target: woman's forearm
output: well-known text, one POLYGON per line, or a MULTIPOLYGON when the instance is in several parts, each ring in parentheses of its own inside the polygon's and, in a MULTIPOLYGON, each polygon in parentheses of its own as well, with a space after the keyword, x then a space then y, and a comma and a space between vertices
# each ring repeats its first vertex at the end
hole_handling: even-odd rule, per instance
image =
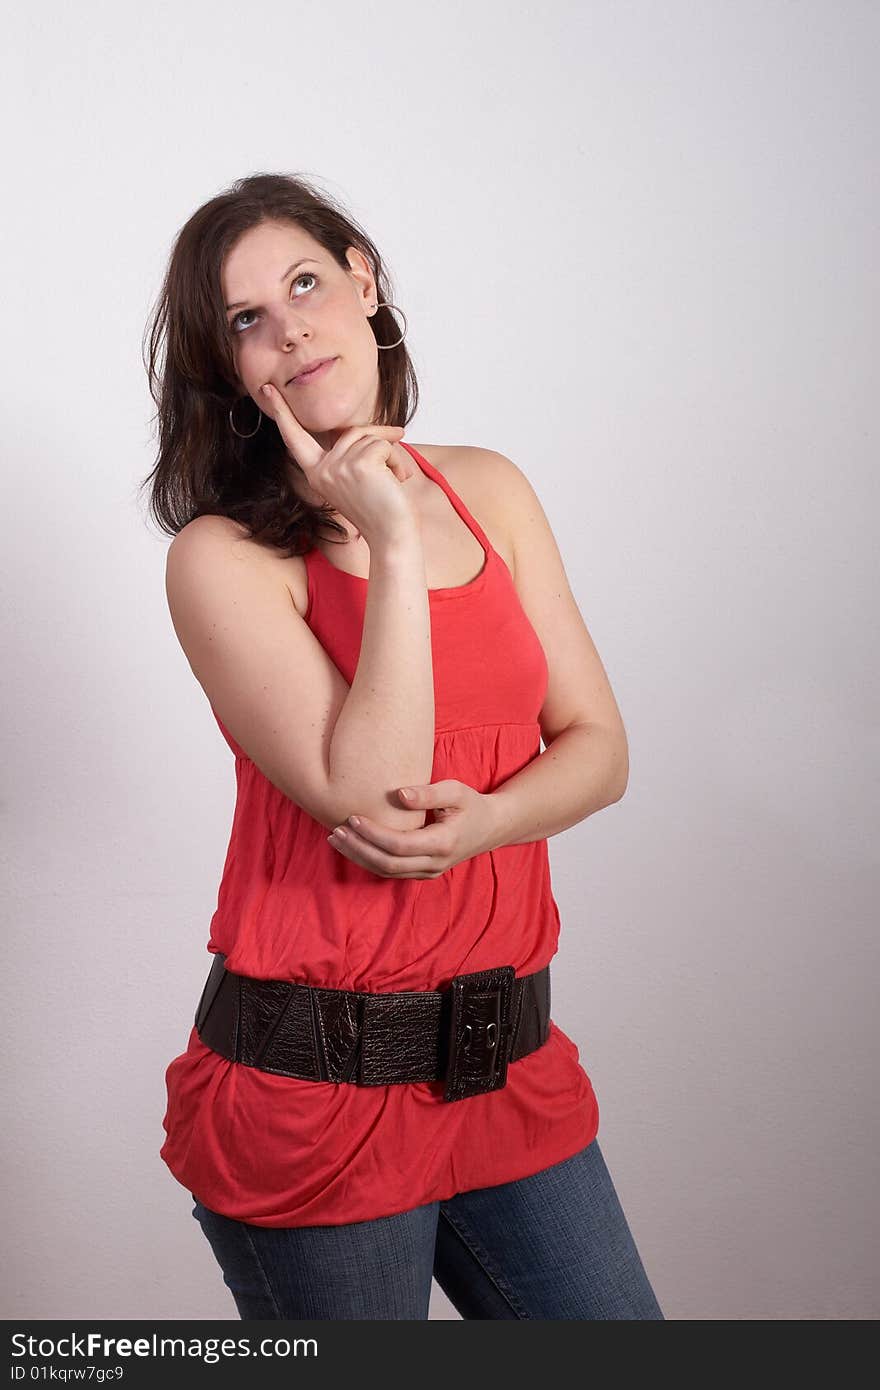
POLYGON ((496 824, 490 849, 549 838, 622 798, 628 779, 628 753, 625 732, 592 725, 574 725, 560 733, 543 752, 489 795, 496 814, 496 824))
POLYGON ((434 753, 435 717, 430 611, 423 550, 419 536, 372 549, 360 655, 351 688, 334 727, 329 750, 329 775, 343 812, 340 820, 357 811, 395 827, 410 829, 424 825, 425 811, 405 809, 396 793, 401 785, 430 782, 434 753))

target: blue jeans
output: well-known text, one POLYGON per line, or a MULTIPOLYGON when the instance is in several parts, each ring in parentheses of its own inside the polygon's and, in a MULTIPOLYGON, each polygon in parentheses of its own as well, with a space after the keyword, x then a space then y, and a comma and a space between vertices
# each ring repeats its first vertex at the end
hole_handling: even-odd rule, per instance
POLYGON ((341 1225, 282 1228, 259 1227, 219 1215, 195 1200, 193 1212, 210 1244, 242 1319, 427 1320, 432 1275, 463 1319, 664 1320, 596 1139, 590 1145, 566 1160, 521 1180, 463 1193, 382 1218, 341 1225))

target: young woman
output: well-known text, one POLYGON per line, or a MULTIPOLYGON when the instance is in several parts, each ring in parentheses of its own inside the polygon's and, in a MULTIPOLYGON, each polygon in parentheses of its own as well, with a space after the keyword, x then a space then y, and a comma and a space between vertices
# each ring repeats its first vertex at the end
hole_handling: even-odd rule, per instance
POLYGON ((151 510, 168 535, 167 594, 174 630, 234 757, 238 800, 207 948, 214 955, 185 1051, 168 1065, 163 1161, 185 1187, 242 1318, 426 1319, 433 1275, 464 1318, 663 1319, 597 1143, 598 1105, 575 1044, 550 1020, 550 967, 561 925, 550 882, 546 839, 622 797, 628 773, 626 734, 604 670, 575 603, 547 520, 527 477, 505 456, 479 447, 414 445, 402 439, 417 404, 417 383, 377 247, 342 207, 301 179, 265 174, 241 180, 196 211, 177 237, 153 325, 149 369, 159 422, 159 459, 152 473, 151 510))

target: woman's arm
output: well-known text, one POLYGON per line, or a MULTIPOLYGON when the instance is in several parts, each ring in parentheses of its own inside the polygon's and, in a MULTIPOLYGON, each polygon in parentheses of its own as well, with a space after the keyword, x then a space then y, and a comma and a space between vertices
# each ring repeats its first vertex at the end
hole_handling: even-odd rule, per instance
POLYGON ((435 713, 429 601, 421 538, 415 533, 412 538, 371 549, 369 582, 359 660, 350 690, 335 723, 329 748, 329 774, 336 802, 346 808, 343 816, 375 805, 378 788, 382 805, 379 817, 404 830, 424 825, 425 813, 404 808, 396 790, 411 781, 421 783, 430 779, 434 755, 435 713))
POLYGON ((628 776, 628 755, 625 735, 619 730, 584 724, 575 724, 564 730, 543 753, 487 796, 493 807, 496 822, 488 848, 493 849, 548 838, 566 829, 620 799, 626 788, 628 776))
POLYGON ((622 717, 601 660, 571 590, 555 537, 537 494, 524 473, 505 455, 486 450, 485 467, 494 473, 494 495, 503 500, 504 518, 514 558, 514 582, 520 602, 542 645, 548 664, 548 686, 539 719, 545 751, 491 794, 497 814, 497 845, 523 843, 552 836, 622 798, 629 778, 628 743, 622 717))

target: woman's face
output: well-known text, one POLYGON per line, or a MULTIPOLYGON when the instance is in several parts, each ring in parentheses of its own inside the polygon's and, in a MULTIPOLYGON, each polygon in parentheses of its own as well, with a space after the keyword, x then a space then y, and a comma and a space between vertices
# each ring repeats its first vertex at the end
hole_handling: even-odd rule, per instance
POLYGON ((273 384, 284 396, 297 420, 314 436, 326 451, 346 427, 374 421, 378 392, 378 346, 368 319, 377 300, 374 279, 366 259, 354 246, 347 249, 350 271, 343 269, 323 246, 296 224, 268 222, 247 230, 223 259, 221 281, 228 333, 236 372, 241 385, 260 407, 266 401, 259 390, 265 381, 273 384), (337 359, 312 382, 291 380, 306 363, 326 357, 337 359))

